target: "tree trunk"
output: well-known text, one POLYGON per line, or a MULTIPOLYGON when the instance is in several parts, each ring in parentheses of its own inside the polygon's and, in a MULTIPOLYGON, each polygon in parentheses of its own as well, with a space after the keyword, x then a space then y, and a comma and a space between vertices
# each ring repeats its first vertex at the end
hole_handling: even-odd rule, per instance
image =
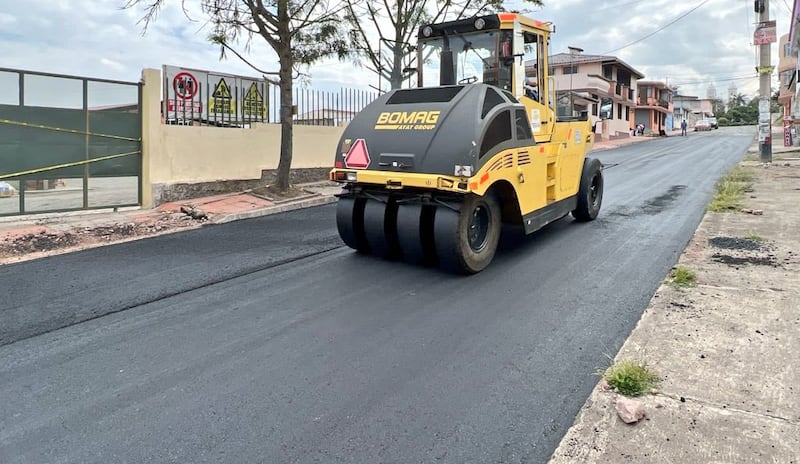
POLYGON ((401 88, 403 81, 403 73, 404 47, 402 43, 394 42, 391 47, 392 59, 392 64, 390 80, 391 88, 393 90, 401 88))
POLYGON ((286 15, 286 21, 281 21, 278 30, 282 47, 279 53, 280 103, 281 142, 280 149, 280 155, 275 188, 282 193, 289 189, 290 172, 292 160, 293 148, 293 87, 292 72, 293 66, 291 37, 289 32, 288 13, 284 7, 284 11, 280 11, 280 6, 286 2, 279 2, 279 17, 286 15))

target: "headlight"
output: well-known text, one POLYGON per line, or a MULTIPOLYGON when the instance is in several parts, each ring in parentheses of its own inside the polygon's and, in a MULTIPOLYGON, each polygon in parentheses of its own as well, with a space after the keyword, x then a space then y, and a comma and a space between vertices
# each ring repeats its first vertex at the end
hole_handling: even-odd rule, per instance
POLYGON ((474 27, 478 30, 480 30, 484 28, 485 24, 485 22, 483 18, 478 18, 474 23, 474 27))
POLYGON ((356 173, 354 172, 347 172, 347 174, 346 178, 348 182, 355 182, 357 177, 356 173))
POLYGON ((423 34, 425 37, 429 37, 431 36, 433 31, 432 30, 431 26, 425 26, 423 29, 423 34))

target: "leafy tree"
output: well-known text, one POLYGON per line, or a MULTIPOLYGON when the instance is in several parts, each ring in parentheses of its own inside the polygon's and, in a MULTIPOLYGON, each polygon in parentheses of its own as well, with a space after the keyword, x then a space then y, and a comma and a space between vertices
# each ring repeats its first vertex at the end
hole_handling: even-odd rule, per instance
POLYGON ((712 100, 712 111, 714 115, 721 115, 725 113, 725 107, 724 103, 721 99, 717 98, 716 98, 712 100))
POLYGON ((744 94, 738 93, 732 98, 731 102, 731 106, 734 107, 744 106, 746 103, 746 97, 744 94))
MULTIPOLYGON (((309 65, 325 57, 334 56, 344 59, 349 55, 350 48, 347 35, 339 27, 344 18, 346 6, 339 2, 326 0, 197 0, 212 29, 208 40, 220 46, 221 58, 225 58, 225 52, 230 51, 251 67, 264 74, 278 76, 280 91, 281 146, 276 185, 270 187, 282 192, 288 190, 292 155, 293 81, 302 65, 309 65), (248 61, 236 47, 241 46, 248 50, 254 37, 262 38, 278 56, 279 71, 263 71, 248 61)), ((129 8, 143 4, 145 13, 142 18, 145 33, 149 24, 154 21, 159 10, 167 0, 128 0, 123 8, 129 8)), ((180 0, 188 19, 185 4, 186 0, 180 0)))
MULTIPOLYGON (((414 52, 415 34, 420 26, 427 23, 459 19, 470 16, 498 11, 505 11, 504 0, 385 0, 381 2, 368 1, 362 4, 359 0, 346 0, 347 16, 347 23, 350 28, 356 54, 356 64, 362 64, 365 60, 367 69, 389 82, 392 89, 400 88, 403 81, 413 75, 412 65, 415 60, 414 52)), ((524 0, 524 2, 537 6, 543 5, 543 0, 524 0)))

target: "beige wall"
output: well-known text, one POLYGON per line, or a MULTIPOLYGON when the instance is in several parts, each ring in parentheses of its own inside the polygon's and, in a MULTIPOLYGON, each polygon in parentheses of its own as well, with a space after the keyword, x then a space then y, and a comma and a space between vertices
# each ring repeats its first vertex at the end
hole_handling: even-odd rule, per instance
MULTIPOLYGON (((225 180, 236 180, 260 178, 262 170, 278 168, 280 141, 280 124, 262 124, 250 129, 242 129, 190 126, 162 125, 157 145, 151 158, 150 170, 152 183, 194 183, 225 180)), ((292 168, 332 167, 335 148, 343 132, 342 127, 304 126, 294 126, 292 168)))
MULTIPOLYGON (((153 189, 155 185, 260 179, 262 170, 276 169, 278 165, 280 145, 280 124, 257 124, 251 129, 166 125, 161 122, 161 71, 156 69, 147 69, 143 71, 144 86, 143 93, 143 207, 154 207, 153 189)), ((323 168, 332 167, 336 147, 343 132, 344 127, 307 126, 295 125, 293 129, 293 155, 292 168, 323 168)))

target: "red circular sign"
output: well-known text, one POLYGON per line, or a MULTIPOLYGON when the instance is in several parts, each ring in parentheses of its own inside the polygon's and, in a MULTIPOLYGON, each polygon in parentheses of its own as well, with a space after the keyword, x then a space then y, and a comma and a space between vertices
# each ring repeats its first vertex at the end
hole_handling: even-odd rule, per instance
POLYGON ((177 97, 183 99, 192 99, 199 92, 199 83, 193 75, 187 72, 180 72, 173 78, 173 88, 177 97))

